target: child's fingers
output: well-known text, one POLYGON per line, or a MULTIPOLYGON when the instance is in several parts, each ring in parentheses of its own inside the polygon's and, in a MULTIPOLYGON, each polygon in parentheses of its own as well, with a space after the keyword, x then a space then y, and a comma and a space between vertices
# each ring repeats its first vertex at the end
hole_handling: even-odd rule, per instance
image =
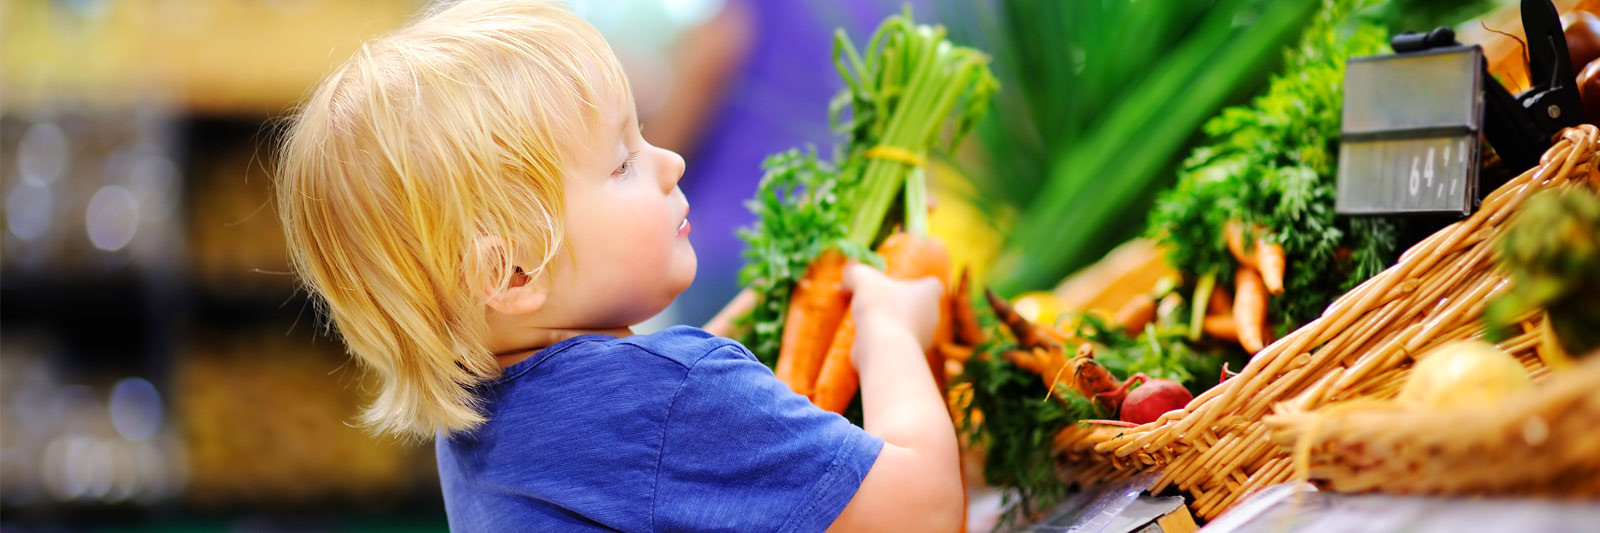
POLYGON ((938 277, 930 275, 910 281, 920 290, 938 295, 942 295, 944 288, 943 283, 938 277))
POLYGON ((936 309, 942 301, 945 292, 943 284, 939 279, 933 276, 928 276, 919 279, 903 282, 907 286, 908 297, 915 305, 928 307, 936 309))
POLYGON ((937 277, 928 276, 912 280, 895 280, 890 278, 883 272, 870 266, 853 261, 846 266, 843 281, 844 288, 848 292, 856 292, 868 285, 879 285, 886 286, 899 283, 904 286, 901 290, 906 290, 914 293, 943 294, 943 284, 937 277))
POLYGON ((846 267, 843 278, 843 285, 845 290, 852 293, 865 284, 888 280, 882 272, 867 265, 851 260, 846 267))

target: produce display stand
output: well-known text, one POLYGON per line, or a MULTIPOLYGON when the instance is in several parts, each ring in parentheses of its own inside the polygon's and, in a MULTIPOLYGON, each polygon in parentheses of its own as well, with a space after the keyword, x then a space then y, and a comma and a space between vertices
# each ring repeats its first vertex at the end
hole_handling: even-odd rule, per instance
POLYGON ((1418 415, 1361 411, 1351 407, 1395 397, 1407 377, 1414 356, 1444 342, 1484 336, 1486 327, 1481 318, 1488 299, 1507 289, 1507 276, 1494 265, 1494 242, 1526 199, 1542 190, 1600 184, 1600 131, 1587 125, 1564 130, 1538 164, 1490 193, 1474 215, 1446 227, 1410 248, 1398 263, 1346 293, 1316 319, 1258 352, 1242 372, 1151 423, 1134 428, 1089 424, 1070 425, 1053 439, 1057 473, 1066 483, 1093 486, 1148 472, 1159 473, 1151 492, 1174 487, 1192 496, 1191 509, 1202 521, 1216 518, 1252 491, 1310 475, 1331 476, 1335 488, 1364 489, 1379 486, 1425 492, 1479 492, 1497 488, 1517 493, 1600 494, 1600 436, 1583 428, 1600 414, 1594 389, 1600 382, 1594 367, 1549 379, 1543 355, 1548 349, 1542 310, 1521 318, 1522 332, 1498 344, 1531 372, 1538 393, 1490 414, 1455 414, 1423 421, 1418 415), (1501 461, 1464 470, 1460 465, 1492 457, 1501 461))
POLYGON ((1512 532, 1579 531, 1592 530, 1600 521, 1600 507, 1575 502, 1522 498, 1500 498, 1421 496, 1381 494, 1347 494, 1317 490, 1305 484, 1291 483, 1271 487, 1255 494, 1206 526, 1206 533, 1290 533, 1320 531, 1360 531, 1364 533, 1447 533, 1463 531, 1508 531, 1512 532))

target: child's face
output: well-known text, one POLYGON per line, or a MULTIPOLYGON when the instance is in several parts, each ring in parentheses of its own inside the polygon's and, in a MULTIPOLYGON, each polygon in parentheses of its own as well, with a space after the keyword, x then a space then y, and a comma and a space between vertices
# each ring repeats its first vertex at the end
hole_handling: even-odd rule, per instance
POLYGON ((677 153, 648 144, 642 136, 631 98, 613 98, 614 103, 604 107, 597 129, 569 153, 568 175, 564 178, 565 224, 565 246, 572 255, 558 254, 549 266, 549 299, 545 305, 548 327, 594 328, 631 326, 658 313, 692 282, 697 266, 695 253, 689 241, 688 202, 677 184, 684 171, 684 160, 677 153))

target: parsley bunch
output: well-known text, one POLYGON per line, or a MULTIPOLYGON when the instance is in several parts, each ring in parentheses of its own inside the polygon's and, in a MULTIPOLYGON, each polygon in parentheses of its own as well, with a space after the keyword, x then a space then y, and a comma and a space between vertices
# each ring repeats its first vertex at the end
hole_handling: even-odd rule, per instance
POLYGON ((1215 143, 1195 150, 1186 162, 1175 187, 1161 195, 1150 218, 1150 234, 1170 247, 1169 260, 1181 271, 1195 275, 1215 274, 1223 286, 1230 286, 1235 264, 1227 250, 1222 229, 1230 219, 1265 228, 1273 241, 1282 245, 1287 261, 1284 295, 1270 300, 1269 317, 1283 333, 1317 316, 1337 295, 1381 271, 1395 259, 1399 229, 1389 219, 1336 217, 1334 211, 1336 163, 1342 108, 1344 65, 1347 58, 1387 52, 1386 33, 1381 27, 1356 21, 1351 15, 1361 2, 1353 0, 1329 0, 1297 46, 1287 54, 1287 71, 1272 78, 1266 93, 1247 106, 1229 108, 1205 124, 1204 131, 1215 143))
POLYGON ((815 152, 792 149, 768 157, 763 163, 764 173, 756 195, 746 205, 760 220, 755 226, 739 229, 739 236, 747 243, 743 255, 745 263, 740 272, 739 282, 762 296, 753 310, 741 319, 741 324, 750 326, 742 342, 765 364, 774 367, 793 284, 805 271, 811 262, 827 247, 838 246, 853 258, 868 259, 871 252, 847 245, 844 238, 844 223, 848 215, 839 202, 840 175, 834 167, 817 159, 815 152))

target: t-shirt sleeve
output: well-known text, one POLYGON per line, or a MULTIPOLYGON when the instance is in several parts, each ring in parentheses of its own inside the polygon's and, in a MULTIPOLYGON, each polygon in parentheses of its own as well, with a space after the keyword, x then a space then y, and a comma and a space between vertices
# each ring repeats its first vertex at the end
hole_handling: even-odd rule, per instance
POLYGON ((824 531, 837 517, 854 495, 882 448, 882 440, 849 423, 842 416, 819 409, 802 396, 792 392, 740 346, 727 344, 702 357, 691 369, 669 408, 651 518, 656 531, 824 531))

